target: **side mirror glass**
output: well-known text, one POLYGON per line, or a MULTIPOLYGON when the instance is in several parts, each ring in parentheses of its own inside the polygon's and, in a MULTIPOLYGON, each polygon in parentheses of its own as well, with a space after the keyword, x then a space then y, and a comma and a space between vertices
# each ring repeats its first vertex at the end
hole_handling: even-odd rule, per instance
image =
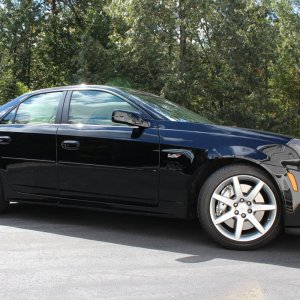
POLYGON ((141 114, 137 112, 123 111, 119 110, 115 110, 112 114, 112 121, 116 123, 126 124, 131 125, 137 126, 143 128, 149 128, 150 126, 150 122, 146 120, 144 120, 141 114))

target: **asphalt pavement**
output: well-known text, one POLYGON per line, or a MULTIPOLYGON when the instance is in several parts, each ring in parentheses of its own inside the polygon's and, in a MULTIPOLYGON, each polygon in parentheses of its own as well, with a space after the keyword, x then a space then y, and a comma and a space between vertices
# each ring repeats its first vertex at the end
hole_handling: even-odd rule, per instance
POLYGON ((268 247, 254 251, 232 251, 223 249, 211 242, 203 233, 197 223, 189 221, 107 213, 91 211, 16 204, 12 206, 6 214, 0 216, 0 299, 64 299, 176 299, 300 299, 300 237, 282 235, 268 247))

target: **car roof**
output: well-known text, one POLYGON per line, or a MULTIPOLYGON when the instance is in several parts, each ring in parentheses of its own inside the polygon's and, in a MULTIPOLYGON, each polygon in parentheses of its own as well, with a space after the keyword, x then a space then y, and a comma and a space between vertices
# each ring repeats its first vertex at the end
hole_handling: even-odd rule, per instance
POLYGON ((81 84, 79 85, 75 85, 63 86, 47 88, 36 90, 26 93, 27 94, 33 94, 43 92, 59 91, 64 90, 84 89, 90 88, 91 89, 102 89, 114 91, 121 91, 119 88, 110 86, 100 85, 93 85, 81 84))

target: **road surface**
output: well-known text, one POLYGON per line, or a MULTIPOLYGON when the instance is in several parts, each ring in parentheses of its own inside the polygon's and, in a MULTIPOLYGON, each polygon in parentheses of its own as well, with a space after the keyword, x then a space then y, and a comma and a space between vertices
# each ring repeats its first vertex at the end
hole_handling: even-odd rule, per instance
POLYGON ((150 217, 126 215, 80 210, 15 204, 11 206, 10 210, 0 217, 0 299, 65 299, 181 299, 300 299, 300 237, 282 235, 269 246, 257 251, 235 251, 225 250, 211 242, 194 222, 150 217))

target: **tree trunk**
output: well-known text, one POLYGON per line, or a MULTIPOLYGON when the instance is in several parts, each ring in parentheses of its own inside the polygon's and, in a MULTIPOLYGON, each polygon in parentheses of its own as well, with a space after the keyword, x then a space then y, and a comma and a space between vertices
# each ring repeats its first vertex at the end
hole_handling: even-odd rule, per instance
POLYGON ((179 11, 180 29, 179 27, 180 35, 180 43, 179 62, 179 70, 181 77, 185 74, 186 70, 186 62, 185 60, 186 56, 187 38, 185 20, 185 10, 184 3, 183 5, 184 0, 179 0, 179 11))
POLYGON ((185 75, 187 70, 186 61, 187 39, 186 26, 185 22, 186 22, 185 8, 184 4, 185 0, 179 0, 178 4, 179 12, 179 22, 180 20, 179 31, 180 35, 179 40, 179 60, 178 67, 180 82, 180 93, 178 101, 179 103, 184 105, 186 102, 186 88, 185 75))

